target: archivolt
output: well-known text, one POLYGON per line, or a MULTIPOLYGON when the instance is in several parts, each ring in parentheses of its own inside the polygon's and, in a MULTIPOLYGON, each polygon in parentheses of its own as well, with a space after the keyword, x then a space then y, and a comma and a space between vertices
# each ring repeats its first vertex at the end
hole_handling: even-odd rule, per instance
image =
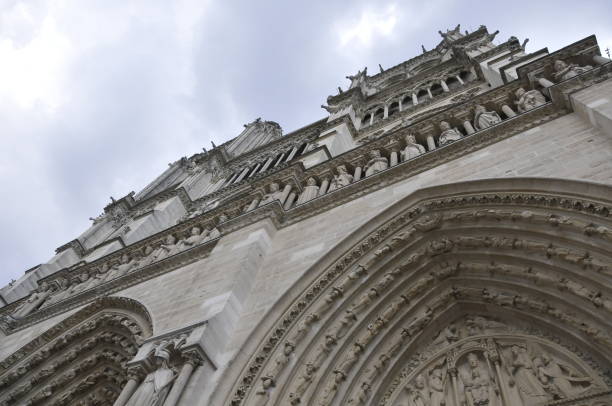
POLYGON ((27 344, 0 364, 0 405, 19 405, 89 405, 94 404, 111 405, 127 379, 125 365, 136 353, 141 342, 152 334, 151 318, 145 308, 139 303, 131 299, 118 297, 108 297, 100 299, 80 310, 27 344))
MULTIPOLYGON (((233 404, 305 404, 384 403, 389 399, 388 370, 397 375, 420 347, 451 321, 463 314, 492 315, 538 327, 543 334, 554 336, 568 348, 578 349, 604 363, 593 368, 610 368, 612 361, 611 319, 612 315, 612 216, 612 187, 570 181, 534 179, 500 179, 455 184, 421 190, 390 208, 365 225, 339 247, 355 242, 333 265, 314 267, 281 301, 293 300, 281 318, 269 329, 244 370, 228 403, 233 404)), ((255 331, 254 337, 262 337, 262 331, 255 331)), ((270 319, 261 324, 270 327, 270 319)))

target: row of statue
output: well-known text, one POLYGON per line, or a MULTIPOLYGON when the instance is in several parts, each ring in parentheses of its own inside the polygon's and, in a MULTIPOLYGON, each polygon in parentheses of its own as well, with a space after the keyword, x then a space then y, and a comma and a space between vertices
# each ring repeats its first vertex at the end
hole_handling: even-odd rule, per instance
POLYGON ((104 283, 196 246, 219 237, 220 233, 217 228, 193 226, 188 236, 178 239, 170 233, 159 246, 148 244, 140 252, 132 255, 123 252, 118 262, 105 262, 95 270, 84 270, 69 280, 62 278, 58 279, 59 287, 53 287, 46 281, 42 281, 37 289, 10 314, 3 316, 3 321, 9 325, 13 324, 18 320, 41 308, 46 307, 77 294, 104 283))

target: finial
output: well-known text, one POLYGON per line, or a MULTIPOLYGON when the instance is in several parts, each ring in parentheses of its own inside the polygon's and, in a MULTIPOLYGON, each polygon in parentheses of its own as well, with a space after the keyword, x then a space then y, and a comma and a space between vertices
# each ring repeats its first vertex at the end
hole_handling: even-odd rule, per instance
POLYGON ((425 49, 424 45, 421 45, 422 49, 422 52, 425 53, 427 52, 426 47, 425 49))
POLYGON ((211 142, 213 149, 217 147, 216 146, 215 143, 211 140, 211 142))
POLYGON ((380 73, 383 73, 384 71, 383 66, 382 68, 381 64, 378 64, 380 71, 380 73))
POLYGON ((341 87, 339 85, 338 88, 338 93, 341 94, 343 93, 343 91, 341 87))
POLYGON ((610 57, 610 49, 608 46, 605 50, 605 51, 607 55, 609 59, 610 57))
POLYGON ((112 196, 110 196, 111 203, 114 203, 112 204, 116 203, 116 201, 114 197, 112 196))

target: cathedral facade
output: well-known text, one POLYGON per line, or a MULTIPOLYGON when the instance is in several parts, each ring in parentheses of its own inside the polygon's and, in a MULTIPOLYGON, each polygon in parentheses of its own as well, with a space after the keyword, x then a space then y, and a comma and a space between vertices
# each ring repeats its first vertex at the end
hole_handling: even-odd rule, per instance
POLYGON ((442 41, 433 49, 374 75, 365 68, 348 78, 351 85, 327 98, 325 118, 285 135, 277 122, 258 119, 246 125, 237 137, 213 149, 179 159, 143 190, 110 202, 82 235, 58 248, 52 259, 27 271, 23 277, 0 290, 0 405, 229 406, 299 405, 460 406, 612 405, 612 62, 603 56, 593 35, 551 53, 546 48, 529 54, 515 36, 497 45, 486 27, 463 33, 459 26, 441 33, 442 41))

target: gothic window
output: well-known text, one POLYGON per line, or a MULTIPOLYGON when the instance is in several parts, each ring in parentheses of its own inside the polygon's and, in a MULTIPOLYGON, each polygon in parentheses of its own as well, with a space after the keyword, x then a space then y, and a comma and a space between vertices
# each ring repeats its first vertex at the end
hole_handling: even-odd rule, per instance
POLYGON ((389 106, 388 115, 390 117, 396 113, 399 112, 399 104, 398 102, 394 102, 389 106))
POLYGON ((432 96, 432 97, 436 97, 436 96, 441 94, 444 92, 442 87, 440 84, 436 83, 430 89, 432 96))
POLYGON ((418 91, 417 96, 418 103, 422 103, 428 99, 429 99, 429 95, 426 89, 422 89, 418 91))
POLYGON ((384 110, 381 106, 374 114, 374 122, 377 122, 383 119, 384 115, 384 110))
POLYGON ((461 86, 461 85, 457 79, 455 78, 457 77, 450 77, 446 79, 445 80, 445 81, 450 91, 451 91, 461 86))

